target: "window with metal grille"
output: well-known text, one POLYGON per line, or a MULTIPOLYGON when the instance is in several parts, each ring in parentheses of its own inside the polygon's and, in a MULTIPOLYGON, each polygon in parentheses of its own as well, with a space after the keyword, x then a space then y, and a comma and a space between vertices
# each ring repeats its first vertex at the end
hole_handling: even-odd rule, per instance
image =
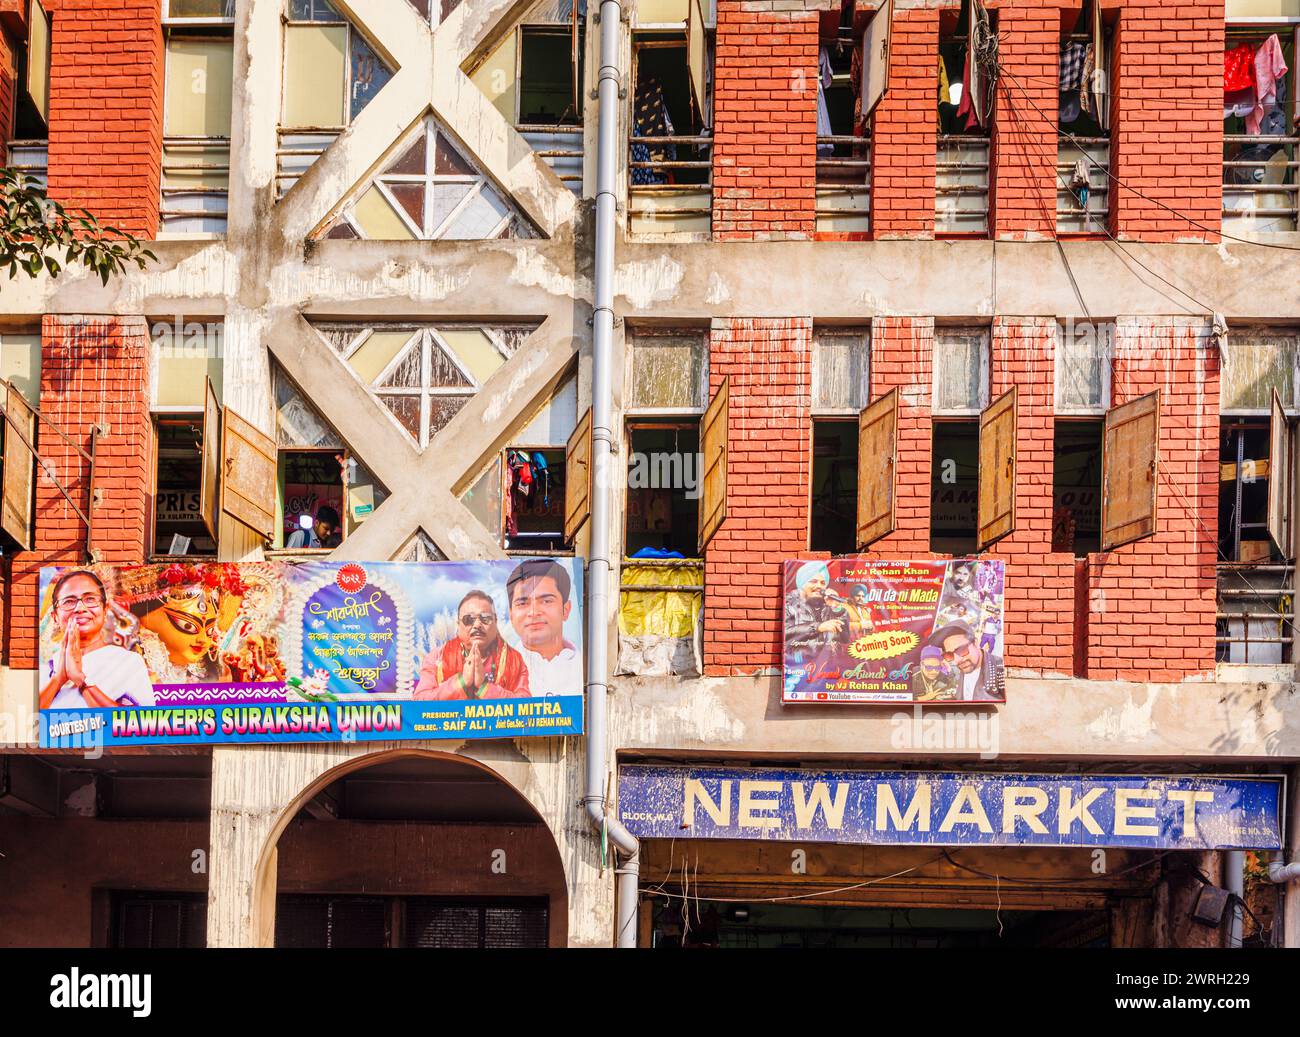
POLYGON ((206 947, 206 897, 202 894, 182 894, 127 892, 112 892, 111 897, 111 917, 109 943, 111 947, 125 949, 155 949, 200 948, 206 947))

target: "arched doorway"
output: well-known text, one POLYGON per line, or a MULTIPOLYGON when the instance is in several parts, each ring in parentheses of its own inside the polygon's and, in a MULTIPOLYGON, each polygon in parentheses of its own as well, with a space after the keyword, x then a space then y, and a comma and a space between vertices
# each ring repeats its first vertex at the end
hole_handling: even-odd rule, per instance
POLYGON ((357 758, 322 775, 286 809, 277 838, 263 862, 267 880, 274 869, 274 945, 285 947, 516 947, 564 946, 567 939, 567 891, 561 858, 550 831, 529 801, 495 772, 476 761, 450 754, 400 750, 357 758))

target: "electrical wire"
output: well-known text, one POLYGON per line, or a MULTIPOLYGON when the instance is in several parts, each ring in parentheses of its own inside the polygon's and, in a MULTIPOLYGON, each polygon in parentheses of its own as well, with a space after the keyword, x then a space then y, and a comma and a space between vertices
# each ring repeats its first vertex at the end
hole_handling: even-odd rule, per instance
POLYGON ((1058 120, 1050 118, 1019 83, 1018 77, 1000 69, 999 79, 1005 78, 1010 81, 1048 125, 1052 126, 1058 135, 1070 141, 1079 153, 1092 167, 1102 171, 1111 181, 1133 194, 1173 214, 1204 233, 1245 244, 1300 253, 1300 246, 1242 238, 1201 222, 1158 199, 1146 194, 1122 180, 1087 154, 1079 144, 1076 135, 1060 128, 1058 120))

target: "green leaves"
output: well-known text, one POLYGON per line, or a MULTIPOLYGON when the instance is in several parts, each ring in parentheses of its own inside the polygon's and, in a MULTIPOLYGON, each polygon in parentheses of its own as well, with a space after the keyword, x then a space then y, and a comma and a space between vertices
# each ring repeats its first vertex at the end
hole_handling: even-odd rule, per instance
POLYGON ((44 272, 56 279, 67 264, 79 263, 99 276, 106 286, 113 275, 123 273, 132 262, 141 270, 157 258, 138 238, 115 227, 102 225, 92 213, 82 210, 70 213, 49 197, 39 181, 13 168, 0 168, 0 212, 4 213, 0 227, 0 269, 6 268, 12 280, 21 271, 34 278, 44 272), (55 257, 61 253, 63 263, 55 257))

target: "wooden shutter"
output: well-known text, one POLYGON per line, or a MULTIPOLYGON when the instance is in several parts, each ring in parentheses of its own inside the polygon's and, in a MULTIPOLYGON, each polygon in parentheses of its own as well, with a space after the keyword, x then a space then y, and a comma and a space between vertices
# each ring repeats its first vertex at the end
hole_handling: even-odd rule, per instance
POLYGON ((33 493, 36 456, 33 449, 37 441, 37 419, 34 409, 17 389, 8 381, 0 381, 4 394, 6 418, 4 432, 3 473, 3 489, 0 504, 0 526, 22 550, 30 550, 32 546, 33 522, 33 493))
POLYGON ((978 547, 980 551, 1015 530, 1017 391, 1015 386, 991 403, 980 415, 978 491, 978 547))
POLYGON ((724 378, 716 394, 710 402, 702 420, 700 436, 702 473, 699 500, 699 549, 701 554, 726 517, 729 408, 729 378, 724 378))
POLYGON ((30 0, 29 11, 26 80, 26 90, 42 120, 48 124, 52 34, 50 17, 39 0, 30 0))
MULTIPOLYGON (((699 0, 687 0, 687 56, 689 77, 693 99, 700 124, 704 124, 707 118, 706 39, 704 19, 699 0)), ((682 128, 678 128, 678 132, 682 132, 682 128)))
POLYGON ((864 34, 862 55, 861 110, 863 119, 868 119, 888 88, 892 28, 893 0, 885 0, 867 26, 864 34))
POLYGON ((898 392, 896 387, 864 408, 859 414, 857 529, 857 545, 863 548, 894 531, 896 508, 896 471, 898 392))
POLYGON ((1271 402, 1267 530, 1284 559, 1294 556, 1291 509, 1292 489, 1294 474, 1294 455, 1292 449, 1292 438, 1288 420, 1275 387, 1271 402))
POLYGON ((564 534, 566 541, 571 541, 590 516, 592 489, 592 411, 589 407, 577 424, 566 445, 564 534))
POLYGON ((1093 83, 1080 84, 1082 89, 1091 90, 1094 98, 1096 120, 1104 132, 1110 130, 1109 107, 1110 98, 1109 69, 1109 55, 1106 48, 1099 0, 1092 0, 1092 33, 1095 61, 1093 83))
MULTIPOLYGON (((986 115, 984 108, 984 97, 983 68, 977 60, 970 60, 968 55, 970 99, 979 127, 987 128, 986 115)), ((966 30, 968 54, 975 36, 976 25, 981 21, 982 10, 977 0, 967 0, 967 19, 966 30)))
POLYGON ((218 512, 222 446, 221 433, 221 410, 211 380, 205 378, 205 399, 201 446, 200 514, 206 528, 215 541, 218 536, 218 512))
POLYGON ((1159 427, 1160 394, 1158 390, 1107 411, 1103 447, 1102 550, 1107 551, 1154 534, 1157 528, 1157 450, 1159 427))
POLYGON ((580 16, 583 5, 582 0, 572 0, 571 11, 571 70, 574 111, 575 117, 580 118, 583 110, 582 86, 580 72, 581 35, 585 28, 585 23, 580 16))
POLYGON ((222 465, 219 494, 222 512, 231 516, 268 541, 274 539, 277 484, 277 450, 275 441, 227 406, 222 417, 222 465))

